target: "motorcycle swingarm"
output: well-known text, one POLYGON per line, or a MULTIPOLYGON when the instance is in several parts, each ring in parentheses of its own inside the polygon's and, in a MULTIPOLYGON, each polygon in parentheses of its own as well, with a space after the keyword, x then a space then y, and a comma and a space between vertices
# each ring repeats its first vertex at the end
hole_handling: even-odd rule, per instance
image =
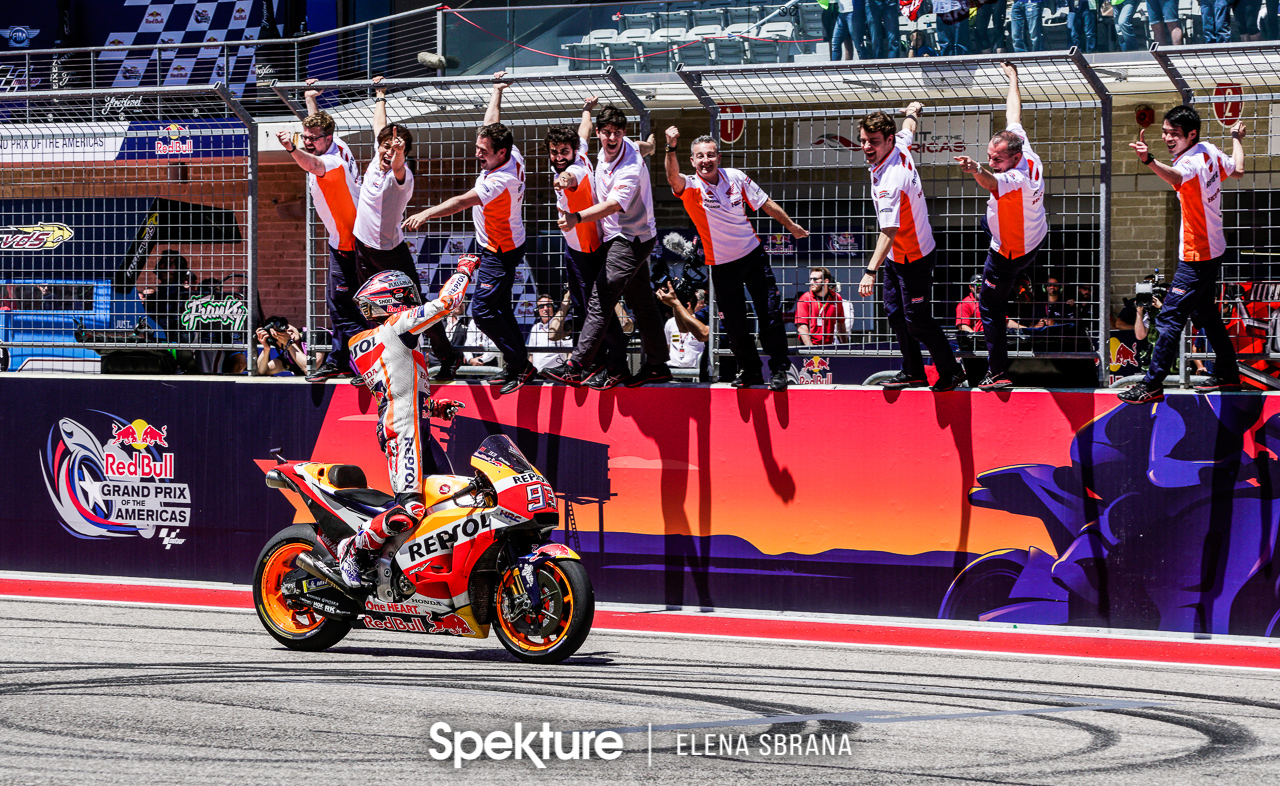
POLYGON ((287 575, 281 587, 282 593, 286 599, 307 605, 322 616, 345 621, 353 621, 363 612, 363 608, 355 601, 342 593, 326 581, 312 576, 304 571, 297 569, 287 575))

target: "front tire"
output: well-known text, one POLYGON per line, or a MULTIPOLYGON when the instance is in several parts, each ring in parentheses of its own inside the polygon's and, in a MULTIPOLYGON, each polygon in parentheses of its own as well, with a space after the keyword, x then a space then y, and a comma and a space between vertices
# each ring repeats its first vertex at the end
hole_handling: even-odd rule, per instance
POLYGON ((542 597, 542 607, 537 618, 508 619, 505 609, 518 592, 515 567, 507 568, 499 583, 496 601, 496 633, 503 646, 518 659, 530 663, 559 663, 571 656, 580 648, 590 631, 594 615, 594 594, 587 571, 577 560, 551 560, 539 566, 538 579, 542 597))
POLYGON ((285 647, 302 651, 322 651, 339 642, 352 629, 349 623, 324 617, 309 608, 286 599, 281 590, 284 579, 295 567, 294 561, 298 555, 312 550, 316 543, 316 534, 308 525, 298 524, 289 527, 276 534, 264 547, 257 561, 253 585, 253 593, 257 615, 269 634, 285 647))

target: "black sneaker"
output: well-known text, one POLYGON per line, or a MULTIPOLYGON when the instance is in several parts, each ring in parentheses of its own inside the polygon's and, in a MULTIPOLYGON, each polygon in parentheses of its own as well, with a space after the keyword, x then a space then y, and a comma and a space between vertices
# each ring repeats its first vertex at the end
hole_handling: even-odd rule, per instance
POLYGON ((624 383, 626 387, 633 388, 648 384, 663 383, 671 381, 673 377, 668 367, 664 364, 652 364, 646 363, 637 373, 629 377, 624 383))
POLYGON ((576 387, 582 386, 591 375, 587 370, 573 360, 568 360, 543 369, 540 373, 544 378, 576 387))
POLYGON ((509 394, 517 390, 533 378, 536 368, 530 363, 519 370, 511 374, 508 379, 502 386, 499 391, 499 395, 504 395, 509 394))
POLYGON ((1014 387, 1014 383, 1004 373, 993 375, 989 373, 980 381, 978 387, 980 390, 987 391, 1010 389, 1014 387))
POLYGON ((762 385, 766 384, 762 374, 762 370, 757 370, 750 372, 744 370, 740 370, 735 378, 730 384, 735 388, 741 388, 762 385))
POLYGON ((453 357, 442 361, 440 367, 431 379, 436 382, 448 382, 456 379, 456 372, 463 362, 463 357, 460 353, 453 357))
POLYGON ((772 391, 778 392, 785 391, 789 385, 790 380, 786 371, 776 371, 772 373, 768 382, 768 388, 772 391))
POLYGON ((496 374, 487 377, 483 379, 484 384, 495 385, 504 385, 512 379, 509 367, 504 367, 503 370, 496 374))
POLYGON ((945 376, 940 376, 938 380, 932 387, 933 392, 945 392, 952 391, 956 389, 967 382, 967 377, 963 367, 950 374, 945 376))
POLYGON ((326 359, 326 361, 305 377, 308 382, 322 382, 329 379, 335 378, 356 376, 349 368, 343 368, 339 366, 331 360, 326 359))
POLYGON ((1194 385, 1193 389, 1198 393, 1223 392, 1233 392, 1242 390, 1241 380, 1238 377, 1233 379, 1222 378, 1215 376, 1210 376, 1203 381, 1194 385))
POLYGON ((888 389, 900 389, 907 388, 924 387, 928 385, 927 379, 913 377, 909 375, 904 371, 900 371, 894 376, 877 384, 888 389))
POLYGON ((1152 388, 1148 387, 1146 383, 1140 382, 1119 393, 1118 398, 1125 403, 1136 404, 1144 404, 1164 400, 1164 391, 1162 385, 1152 388))
POLYGON ((586 386, 595 390, 604 391, 611 389, 625 383, 629 376, 626 372, 614 372, 602 366, 584 382, 586 386))

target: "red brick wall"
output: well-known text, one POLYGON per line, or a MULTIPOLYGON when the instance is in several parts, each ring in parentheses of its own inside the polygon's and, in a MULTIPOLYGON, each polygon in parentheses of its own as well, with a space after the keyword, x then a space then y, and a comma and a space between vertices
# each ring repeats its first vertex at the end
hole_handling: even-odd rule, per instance
POLYGON ((305 210, 305 174, 292 162, 275 162, 267 160, 260 163, 257 212, 258 220, 258 291, 264 316, 282 315, 301 328, 305 323, 306 305, 305 256, 306 229, 305 210))

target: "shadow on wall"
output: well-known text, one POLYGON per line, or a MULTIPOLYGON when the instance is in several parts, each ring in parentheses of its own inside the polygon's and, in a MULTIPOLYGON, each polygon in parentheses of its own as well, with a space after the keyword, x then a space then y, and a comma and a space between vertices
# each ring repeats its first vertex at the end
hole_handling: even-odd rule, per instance
POLYGON ((970 563, 951 585, 940 607, 939 618, 1275 636, 1280 618, 1275 553, 1280 505, 1280 414, 1260 423, 1264 397, 1247 395, 1171 396, 1155 406, 1120 406, 1080 428, 1072 440, 1070 466, 1026 465, 1005 467, 981 473, 969 495, 971 504, 1043 520, 1059 556, 1035 548, 995 550, 970 563))

